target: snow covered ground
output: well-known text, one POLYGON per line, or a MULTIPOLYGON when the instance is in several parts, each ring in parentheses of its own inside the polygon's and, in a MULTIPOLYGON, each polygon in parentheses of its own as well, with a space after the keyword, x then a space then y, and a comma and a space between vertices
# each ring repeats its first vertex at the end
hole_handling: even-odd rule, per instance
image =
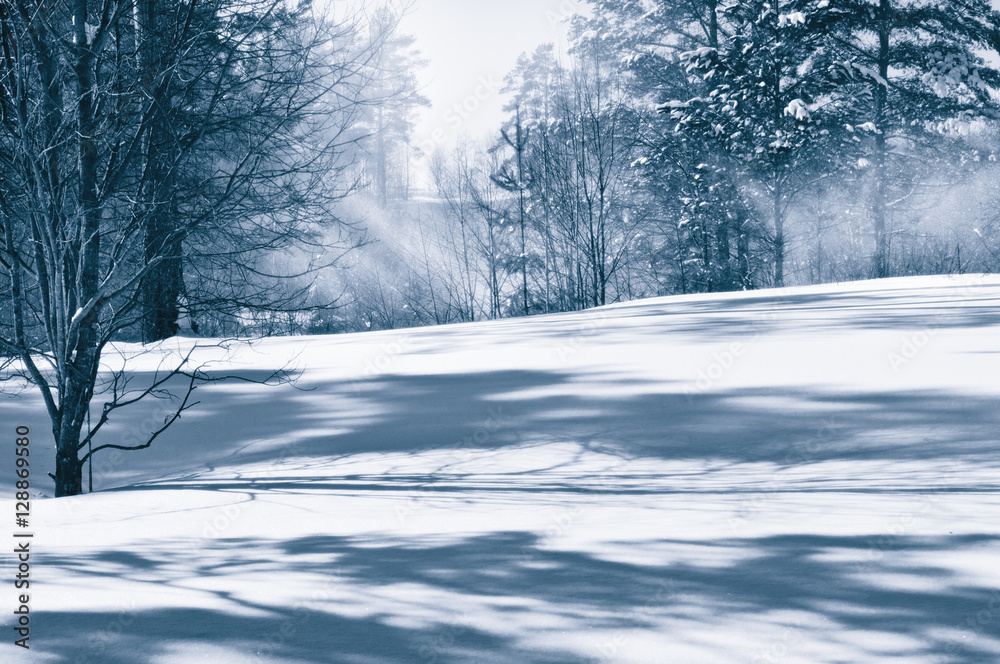
MULTIPOLYGON (((200 403, 147 451, 105 456, 94 464, 95 495, 34 501, 31 652, 12 646, 13 568, 8 554, 0 600, 5 626, 0 658, 3 662, 183 663, 675 663, 997 663, 1000 651, 1000 276, 902 279, 745 293, 646 300, 575 314, 360 335, 264 340, 249 346, 196 351, 216 372, 260 377, 289 364, 300 372, 295 386, 224 382, 198 389, 200 403)), ((13 426, 26 423, 33 429, 33 476, 38 483, 53 466, 41 402, 29 392, 0 400, 3 437, 0 491, 13 495, 13 426)), ((129 441, 131 429, 153 427, 167 412, 155 404, 122 415, 105 440, 129 441)), ((160 356, 139 356, 136 380, 148 379, 160 356)), ((192 339, 164 344, 183 351, 192 339)), ((13 520, 13 502, 0 505, 13 520)))

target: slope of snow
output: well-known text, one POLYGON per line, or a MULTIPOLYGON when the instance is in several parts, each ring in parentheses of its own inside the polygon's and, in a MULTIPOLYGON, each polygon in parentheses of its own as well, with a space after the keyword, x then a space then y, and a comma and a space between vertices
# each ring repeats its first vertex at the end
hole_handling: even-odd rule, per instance
MULTIPOLYGON (((211 372, 261 379, 284 367, 297 372, 295 385, 264 386, 235 380, 199 387, 198 404, 145 452, 100 455, 93 467, 95 495, 33 501, 32 649, 13 647, 14 582, 5 580, 3 661, 120 663, 245 662, 320 663, 597 662, 968 663, 1000 660, 1000 276, 902 279, 732 294, 653 299, 571 314, 359 335, 275 339, 194 349, 194 361, 211 372)), ((0 399, 4 458, 13 459, 13 426, 31 425, 34 485, 48 491, 52 451, 41 401, 30 391, 0 399)), ((155 401, 115 419, 103 442, 129 442, 135 431, 154 429, 170 411, 155 401)), ((122 346, 134 360, 136 386, 196 341, 179 338, 150 353, 122 346)), ((13 461, 0 476, 4 497, 13 495, 13 461)))

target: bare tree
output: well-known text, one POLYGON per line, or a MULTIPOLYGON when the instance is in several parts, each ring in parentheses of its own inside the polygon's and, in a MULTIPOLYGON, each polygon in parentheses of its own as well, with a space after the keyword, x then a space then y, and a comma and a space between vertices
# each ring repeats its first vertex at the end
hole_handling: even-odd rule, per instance
MULTIPOLYGON (((80 455, 91 439, 81 432, 102 381, 102 354, 110 342, 141 325, 150 339, 174 332, 180 297, 234 316, 242 308, 296 309, 309 306, 303 285, 268 267, 267 255, 317 238, 307 222, 350 187, 339 176, 350 166, 353 115, 364 101, 365 75, 381 44, 363 29, 360 15, 331 24, 312 14, 309 5, 277 0, 142 0, 14 0, 0 4, 0 133, 0 208, 3 234, 0 271, 11 306, 0 333, 5 373, 24 377, 39 389, 51 420, 56 447, 56 496, 80 493, 83 461, 109 444, 80 455), (186 263, 195 272, 187 279, 180 267, 186 263)), ((206 374, 187 368, 183 357, 144 388, 123 392, 121 377, 110 379, 110 395, 99 421, 147 396, 157 396, 182 373, 189 381, 165 427, 190 405, 190 391, 206 374)), ((298 271, 306 274, 333 257, 323 256, 298 271)), ((142 449, 157 433, 145 442, 122 449, 142 449)))
POLYGON ((499 318, 505 314, 504 298, 510 281, 512 264, 520 271, 520 262, 508 260, 513 252, 507 232, 515 227, 505 222, 511 205, 510 196, 496 181, 495 174, 501 172, 502 160, 498 152, 461 144, 449 158, 443 154, 437 154, 434 175, 438 194, 444 203, 444 214, 460 228, 450 243, 450 250, 458 254, 458 263, 462 270, 463 298, 468 301, 478 301, 479 284, 484 284, 488 299, 486 303, 479 303, 480 315, 489 318, 499 318))

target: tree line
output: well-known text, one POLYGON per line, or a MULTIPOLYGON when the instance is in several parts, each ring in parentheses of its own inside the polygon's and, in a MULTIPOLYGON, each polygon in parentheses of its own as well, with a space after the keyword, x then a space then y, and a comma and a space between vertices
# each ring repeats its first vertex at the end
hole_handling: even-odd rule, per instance
POLYGON ((366 256, 350 289, 352 305, 338 316, 320 318, 314 330, 362 329, 436 323, 579 309, 644 296, 733 290, 901 275, 998 270, 999 239, 995 207, 999 73, 993 65, 1000 45, 1000 19, 987 0, 960 2, 929 0, 591 0, 589 15, 571 19, 569 55, 547 45, 522 56, 506 80, 507 118, 490 141, 437 151, 431 158, 432 200, 414 201, 399 195, 384 213, 415 240, 395 250, 392 243, 366 256))

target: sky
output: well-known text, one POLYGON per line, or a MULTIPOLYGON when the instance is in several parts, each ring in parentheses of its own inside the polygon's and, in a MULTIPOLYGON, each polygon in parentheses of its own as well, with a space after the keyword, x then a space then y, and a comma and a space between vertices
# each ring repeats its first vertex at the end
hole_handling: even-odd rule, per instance
MULTIPOLYGON (((579 0, 410 0, 412 7, 402 24, 403 32, 414 36, 419 50, 428 63, 421 73, 422 92, 431 101, 431 106, 419 110, 414 133, 414 142, 426 156, 439 147, 449 149, 463 136, 476 140, 493 137, 502 122, 505 96, 500 93, 505 75, 512 69, 521 53, 530 52, 543 43, 556 43, 565 51, 567 18, 583 10, 585 3, 579 0)), ((418 167, 417 180, 424 180, 423 175, 418 167)), ((1000 8, 1000 0, 992 0, 994 7, 1000 8)))
POLYGON ((429 64, 422 73, 423 94, 431 100, 431 107, 422 109, 415 130, 415 143, 428 155, 437 147, 449 148, 464 134, 471 139, 482 138, 497 130, 502 120, 504 99, 500 92, 504 76, 512 69, 520 53, 533 51, 538 45, 549 42, 565 44, 566 18, 579 10, 582 3, 575 0, 414 0, 412 9, 402 24, 403 31, 416 37, 417 47, 429 64))

